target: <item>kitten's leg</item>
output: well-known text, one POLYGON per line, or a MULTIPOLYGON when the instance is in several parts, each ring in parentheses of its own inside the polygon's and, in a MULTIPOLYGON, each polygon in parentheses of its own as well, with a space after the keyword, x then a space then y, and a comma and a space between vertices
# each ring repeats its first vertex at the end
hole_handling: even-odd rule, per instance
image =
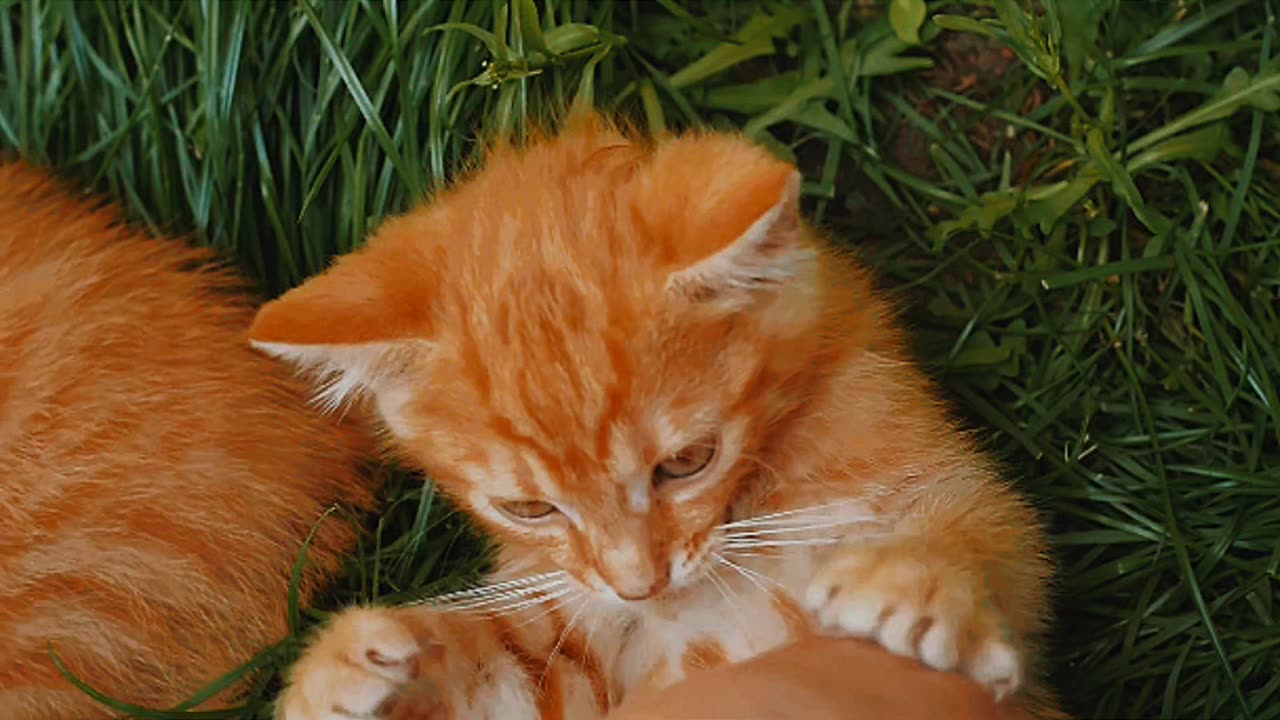
POLYGON ((1041 631, 1047 615, 1045 588, 1050 569, 1044 551, 1044 539, 1035 515, 1014 493, 992 481, 985 465, 975 458, 970 469, 956 478, 944 478, 903 493, 893 516, 900 518, 889 536, 871 540, 852 539, 825 554, 804 598, 830 633, 874 638, 892 652, 913 657, 942 670, 959 669, 1002 697, 1020 688, 1027 678, 1027 644, 1041 631))
POLYGON ((420 606, 403 608, 355 608, 338 615, 319 634, 291 672, 288 686, 277 703, 277 716, 282 720, 339 720, 389 718, 400 720, 444 720, 493 717, 537 718, 537 702, 527 673, 510 653, 494 621, 420 606))

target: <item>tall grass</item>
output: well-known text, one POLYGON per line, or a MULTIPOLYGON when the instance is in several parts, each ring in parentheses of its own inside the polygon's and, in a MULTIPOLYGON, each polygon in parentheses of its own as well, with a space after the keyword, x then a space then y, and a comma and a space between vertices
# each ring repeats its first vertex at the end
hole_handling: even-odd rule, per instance
MULTIPOLYGON (((578 95, 656 129, 702 124, 740 128, 803 168, 807 206, 818 221, 857 248, 906 306, 924 361, 1051 518, 1061 573, 1054 676, 1072 710, 1084 717, 1280 717, 1280 577, 1280 132, 1275 10, 1267 0, 1066 0, 772 2, 768 0, 488 2, 314 0, 285 3, 0 0, 0 142, 121 198, 140 222, 225 249, 269 295, 290 287, 360 241, 380 219, 431 193, 470 155, 481 126, 515 132, 578 95)), ((453 581, 480 566, 465 527, 417 479, 392 472, 385 507, 325 608, 358 599, 409 597, 453 581)), ((292 636, 254 662, 262 678, 238 716, 267 717, 275 675, 296 652, 292 636)), ((298 634, 324 612, 299 613, 298 634)))

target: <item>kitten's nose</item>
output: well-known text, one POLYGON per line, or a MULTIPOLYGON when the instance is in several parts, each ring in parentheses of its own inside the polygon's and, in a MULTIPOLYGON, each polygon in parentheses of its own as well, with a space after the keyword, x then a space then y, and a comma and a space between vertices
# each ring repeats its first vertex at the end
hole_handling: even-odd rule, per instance
POLYGON ((630 587, 620 584, 614 586, 614 590, 617 595, 624 600, 631 601, 638 601, 650 598, 658 594, 665 588, 667 581, 665 577, 653 579, 647 588, 642 589, 638 589, 634 586, 641 583, 635 583, 630 587))
POLYGON ((653 596, 664 590, 669 581, 669 563, 665 558, 659 557, 642 541, 646 538, 623 534, 610 539, 609 544, 602 549, 597 562, 597 572, 620 598, 630 601, 642 600, 653 596))

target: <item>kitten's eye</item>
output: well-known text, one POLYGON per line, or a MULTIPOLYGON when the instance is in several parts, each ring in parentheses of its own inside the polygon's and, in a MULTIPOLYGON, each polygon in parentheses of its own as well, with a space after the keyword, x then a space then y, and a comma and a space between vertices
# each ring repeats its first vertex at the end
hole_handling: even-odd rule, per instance
POLYGON ((716 452, 716 445, 714 437, 688 446, 657 465, 654 471, 654 480, 659 483, 668 480, 673 480, 692 477, 706 468, 714 457, 716 452))
POLYGON ((546 518, 558 512, 558 508, 550 502, 533 500, 507 501, 498 503, 498 507, 511 517, 521 520, 536 520, 546 518))

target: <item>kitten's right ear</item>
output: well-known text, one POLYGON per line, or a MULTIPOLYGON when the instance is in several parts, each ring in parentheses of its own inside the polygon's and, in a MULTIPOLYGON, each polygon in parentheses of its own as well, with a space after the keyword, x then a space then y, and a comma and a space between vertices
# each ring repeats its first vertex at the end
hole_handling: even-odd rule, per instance
POLYGON ((367 249, 341 257, 333 266, 260 309, 248 333, 250 344, 263 352, 290 361, 301 369, 318 375, 317 401, 332 410, 365 391, 380 396, 397 390, 409 364, 430 346, 430 301, 425 293, 436 283, 421 274, 429 269, 422 263, 410 262, 393 254, 372 253, 367 249))
POLYGON ((741 136, 719 133, 694 133, 660 142, 634 182, 630 197, 640 229, 652 248, 658 271, 665 274, 666 289, 700 306, 736 312, 756 304, 758 300, 790 294, 791 289, 808 287, 817 261, 817 250, 801 222, 800 201, 801 178, 795 167, 741 136))

